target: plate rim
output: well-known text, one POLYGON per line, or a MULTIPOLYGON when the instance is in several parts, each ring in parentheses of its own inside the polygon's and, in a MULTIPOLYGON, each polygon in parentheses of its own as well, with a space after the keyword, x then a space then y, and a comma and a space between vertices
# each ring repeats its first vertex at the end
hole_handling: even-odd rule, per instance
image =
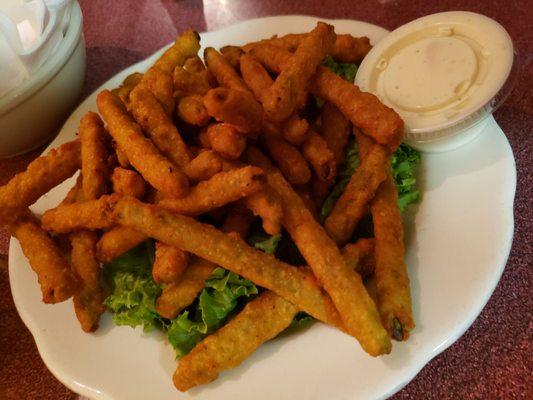
MULTIPOLYGON (((428 363, 458 340, 475 321, 486 306, 502 276, 508 260, 512 246, 514 234, 514 205, 517 183, 516 161, 507 137, 503 133, 512 161, 512 180, 507 197, 509 201, 507 210, 503 209, 508 220, 506 225, 507 231, 501 235, 505 236, 506 242, 502 249, 500 262, 494 264, 499 270, 490 282, 490 286, 479 303, 479 309, 471 309, 469 314, 445 341, 414 363, 399 383, 391 387, 381 396, 374 398, 379 399, 385 399, 395 394, 411 382, 428 363)), ((53 363, 47 356, 47 350, 46 340, 39 330, 29 313, 18 303, 11 289, 12 285, 12 279, 11 268, 13 268, 14 240, 10 240, 8 264, 10 290, 17 312, 34 339, 39 354, 49 371, 62 383, 77 394, 96 400, 117 400, 112 395, 84 385, 73 378, 58 364, 53 363)), ((318 20, 333 23, 359 23, 388 31, 388 29, 365 21, 348 19, 329 19, 310 15, 292 14, 261 17, 243 20, 219 27, 215 30, 200 33, 217 34, 229 29, 237 29, 240 25, 244 25, 258 21, 292 19, 318 20)), ((130 73, 144 63, 156 57, 173 43, 169 43, 143 59, 123 69, 110 77, 93 91, 87 95, 65 120, 65 124, 75 113, 79 112, 85 102, 92 96, 104 89, 110 87, 109 82, 120 75, 130 73)), ((64 132, 64 123, 58 134, 42 154, 46 153, 51 148, 65 141, 68 132, 64 132)), ((499 126, 492 115, 490 116, 491 122, 499 126)))

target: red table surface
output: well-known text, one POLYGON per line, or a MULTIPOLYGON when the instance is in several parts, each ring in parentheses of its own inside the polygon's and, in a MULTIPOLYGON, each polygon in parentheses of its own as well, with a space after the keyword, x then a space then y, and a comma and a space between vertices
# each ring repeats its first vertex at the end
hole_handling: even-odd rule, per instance
MULTIPOLYGON (((84 89, 84 97, 106 80, 127 66, 144 58, 172 40, 178 33, 190 27, 199 31, 214 30, 240 20, 273 15, 300 14, 367 21, 391 29, 423 15, 450 10, 466 10, 482 13, 500 22, 510 32, 523 63, 517 86, 505 104, 496 112, 495 117, 510 141, 516 159, 518 178, 515 205, 515 228, 513 245, 505 271, 493 295, 479 317, 462 338, 428 364, 413 381, 392 398, 399 399, 492 399, 533 398, 533 368, 532 273, 531 268, 533 251, 531 238, 533 214, 531 206, 533 88, 532 43, 533 4, 529 1, 463 0, 428 1, 358 0, 267 1, 255 0, 185 0, 181 1, 161 0, 80 0, 84 16, 84 31, 87 49, 87 71, 84 89)), ((0 399, 73 399, 78 397, 55 379, 41 361, 31 336, 17 315, 10 293, 7 269, 8 236, 0 230, 0 289, 5 298, 0 304, 0 399)), ((22 156, 0 161, 0 184, 7 182, 14 174, 20 171, 44 149, 40 148, 22 156)))

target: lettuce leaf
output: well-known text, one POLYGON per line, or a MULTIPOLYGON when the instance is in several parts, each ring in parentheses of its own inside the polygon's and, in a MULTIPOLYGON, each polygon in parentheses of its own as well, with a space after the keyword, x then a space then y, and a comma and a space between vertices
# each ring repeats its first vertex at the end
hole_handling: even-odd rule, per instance
POLYGON ((322 223, 331 212, 335 204, 344 191, 351 177, 359 165, 360 161, 358 150, 354 137, 352 135, 347 146, 345 161, 338 175, 337 182, 325 200, 320 210, 319 217, 322 223))
POLYGON ((348 82, 353 83, 357 72, 358 68, 356 64, 348 63, 339 63, 335 61, 332 57, 328 55, 324 60, 322 64, 324 66, 331 70, 335 73, 340 76, 348 82))
POLYGON ((154 282, 151 272, 155 254, 153 242, 148 240, 103 266, 103 274, 104 284, 112 294, 105 299, 104 303, 113 314, 113 321, 118 325, 127 325, 133 327, 142 326, 145 333, 161 325, 161 319, 155 310, 155 302, 161 291, 160 287, 154 282))
POLYGON ((197 343, 224 324, 230 315, 237 308, 238 300, 244 297, 250 297, 258 293, 258 289, 252 282, 221 268, 217 268, 207 280, 196 304, 183 312, 167 326, 167 338, 176 351, 177 358, 180 358, 192 350, 197 343))
POLYGON ((276 252, 279 243, 282 238, 282 234, 274 235, 270 235, 265 232, 261 229, 256 229, 250 235, 247 240, 250 245, 267 253, 272 254, 276 252))
MULTIPOLYGON (((419 201, 419 192, 416 188, 416 178, 417 168, 420 162, 421 157, 418 151, 405 144, 401 144, 391 157, 391 164, 392 172, 398 192, 398 204, 401 212, 404 212, 408 205, 419 201)), ((354 139, 351 137, 347 149, 345 163, 339 174, 337 182, 323 204, 320 211, 320 219, 322 223, 329 214, 330 214, 335 204, 343 192, 355 170, 359 165, 360 161, 356 144, 354 139)))
MULTIPOLYGON (((325 67, 329 69, 350 83, 354 82, 358 67, 356 64, 346 63, 339 63, 335 61, 332 57, 328 55, 324 60, 322 64, 325 67)), ((322 107, 324 103, 324 100, 315 96, 315 102, 318 108, 322 107)))
POLYGON ((416 188, 416 172, 421 159, 420 153, 406 144, 402 144, 395 152, 392 156, 391 163, 393 176, 398 192, 398 204, 401 212, 404 212, 408 205, 414 203, 418 202, 420 197, 419 192, 416 188))

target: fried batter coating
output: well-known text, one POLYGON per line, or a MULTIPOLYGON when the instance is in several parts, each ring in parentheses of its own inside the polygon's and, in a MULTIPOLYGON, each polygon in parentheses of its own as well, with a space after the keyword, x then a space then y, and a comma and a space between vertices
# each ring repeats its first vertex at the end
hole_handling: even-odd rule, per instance
POLYGON ((265 93, 272 85, 274 81, 273 80, 265 69, 256 58, 247 54, 243 54, 240 59, 240 69, 243 79, 258 101, 263 102, 263 97, 265 93))
POLYGON ((201 152, 186 165, 183 169, 183 171, 191 181, 196 182, 207 180, 222 170, 222 160, 218 153, 212 150, 207 150, 201 152))
POLYGON ((269 185, 264 185, 262 190, 246 197, 242 201, 245 206, 252 212, 254 216, 259 216, 262 220, 262 225, 265 232, 271 235, 276 235, 281 233, 281 223, 283 216, 283 208, 279 198, 269 185))
POLYGON ((143 73, 136 72, 127 76, 119 87, 112 90, 112 92, 120 98, 126 106, 129 104, 129 96, 131 92, 141 81, 143 77, 143 73))
POLYGON ((213 117, 218 121, 232 124, 236 128, 243 134, 256 132, 262 127, 263 113, 261 106, 255 99, 251 93, 247 91, 229 89, 224 87, 218 87, 209 91, 204 98, 204 105, 209 115, 213 117))
POLYGON ((333 152, 329 148, 325 140, 315 131, 313 129, 309 130, 308 138, 302 146, 302 153, 303 155, 312 167, 317 177, 322 180, 329 183, 333 183, 337 174, 335 161, 333 152))
POLYGON ((240 47, 236 46, 229 45, 221 48, 220 47, 220 52, 226 59, 229 63, 235 70, 239 70, 240 66, 240 59, 244 52, 243 51, 240 47))
POLYGON ((177 116, 187 123, 193 125, 200 126, 204 126, 209 123, 210 117, 204 105, 204 99, 202 95, 195 94, 191 95, 185 96, 178 100, 177 105, 177 116))
POLYGON ((105 142, 107 134, 103 126, 103 123, 98 115, 92 112, 88 112, 81 120, 78 133, 81 144, 81 162, 82 186, 85 199, 89 200, 96 199, 107 193, 109 174, 107 163, 108 153, 105 142))
POLYGON ((360 275, 348 267, 341 255, 340 251, 319 223, 315 220, 298 195, 280 173, 261 152, 254 147, 250 147, 247 152, 247 160, 264 169, 269 185, 280 195, 284 208, 284 215, 283 224, 320 283, 331 297, 345 325, 347 332, 356 337, 365 351, 371 355, 376 356, 389 353, 391 349, 391 344, 389 336, 381 324, 377 308, 364 286, 360 275))
POLYGON ((305 106, 308 90, 308 83, 319 65, 328 53, 335 40, 335 35, 333 26, 320 22, 318 22, 316 27, 309 33, 298 47, 293 57, 283 66, 281 71, 274 83, 267 91, 263 98, 263 105, 268 118, 275 121, 282 121, 289 117, 296 109, 300 109, 305 106))
MULTIPOLYGON (((336 61, 346 63, 352 63, 359 64, 372 47, 367 37, 355 37, 349 34, 337 34, 335 42, 331 49, 330 54, 336 61)), ((279 37, 275 36, 271 38, 247 44, 242 48, 247 52, 256 45, 261 44, 268 44, 283 48, 293 53, 308 34, 303 34, 290 34, 279 37)))
POLYGON ((92 200, 81 203, 77 203, 61 205, 53 209, 47 210, 42 217, 42 227, 46 230, 55 233, 68 233, 82 229, 95 230, 108 228, 114 225, 113 216, 113 209, 119 196, 115 194, 102 196, 97 200, 92 200))
POLYGON ((80 142, 77 140, 63 144, 59 148, 50 150, 50 152, 44 156, 39 157, 30 163, 25 171, 16 175, 5 185, 0 187, 0 223, 6 223, 14 219, 29 206, 35 202, 44 194, 71 176, 79 169, 81 164, 80 147, 80 142))
POLYGON ((118 147, 125 153, 129 161, 135 168, 153 187, 169 196, 178 197, 185 195, 188 189, 188 181, 186 176, 164 156, 160 153, 151 141, 145 138, 140 128, 129 115, 120 100, 109 91, 105 90, 97 96, 97 103, 99 110, 107 124, 110 133, 117 143, 118 147))
POLYGON ((165 244, 160 242, 156 242, 155 253, 155 260, 153 265, 152 274, 155 282, 159 284, 163 283, 170 284, 179 282, 189 262, 189 254, 181 249, 171 246, 165 244))
POLYGON ((397 340, 407 340, 410 332, 415 326, 412 310, 409 279, 407 267, 404 261, 403 223, 398 205, 398 197, 396 187, 389 168, 385 181, 381 184, 371 205, 371 211, 374 225, 375 243, 375 278, 379 310, 381 315, 382 322, 391 337, 397 340))
POLYGON ((130 109, 136 121, 148 135, 159 151, 177 166, 182 167, 190 162, 191 158, 190 152, 178 131, 172 120, 165 112, 153 94, 149 90, 139 87, 134 89, 130 95, 130 109))
POLYGON ((370 202, 374 196, 380 184, 385 180, 386 176, 387 164, 390 158, 390 153, 384 146, 373 143, 367 157, 363 158, 361 163, 352 176, 344 191, 331 212, 324 222, 324 226, 329 235, 337 244, 342 245, 348 242, 353 234, 357 224, 367 211, 370 202))
POLYGON ((113 191, 118 194, 122 196, 131 196, 136 198, 141 199, 145 196, 146 192, 146 184, 144 180, 141 175, 136 172, 132 170, 120 167, 116 167, 113 172, 112 178, 111 178, 113 186, 113 191))
POLYGON ((285 121, 282 128, 282 135, 285 140, 294 145, 299 146, 305 142, 309 135, 309 124, 306 119, 302 118, 295 114, 285 121))
POLYGON ((350 268, 356 269, 362 278, 366 278, 373 274, 375 268, 374 249, 375 247, 373 239, 362 238, 355 243, 350 243, 344 246, 341 250, 343 258, 350 268))
POLYGON ((104 294, 100 284, 100 263, 96 256, 96 244, 98 240, 97 233, 85 230, 72 233, 69 237, 72 245, 71 260, 72 267, 80 279, 80 290, 75 293, 73 297, 74 309, 83 331, 88 332, 95 331, 98 327, 99 320, 105 309, 103 304, 104 294))
POLYGON ((189 217, 165 211, 159 207, 146 204, 132 198, 121 198, 114 212, 119 224, 135 228, 149 236, 170 245, 175 246, 210 261, 243 277, 252 281, 258 285, 274 291, 306 312, 318 319, 342 329, 343 327, 338 314, 328 296, 323 293, 320 287, 312 276, 278 260, 274 256, 255 249, 246 244, 243 240, 234 238, 209 225, 203 224, 189 217))
POLYGON ((174 71, 173 77, 175 93, 175 96, 179 98, 189 95, 197 94, 200 95, 205 95, 211 88, 208 78, 207 71, 205 70, 197 72, 191 72, 181 67, 177 67, 174 71))
POLYGON ((96 245, 97 258, 103 262, 109 262, 129 250, 146 240, 147 238, 144 234, 132 228, 121 226, 116 226, 104 233, 96 245))
POLYGON ((267 150, 269 154, 279 168, 290 183, 297 185, 305 184, 311 179, 311 171, 305 159, 299 149, 290 144, 283 139, 278 137, 262 135, 262 143, 267 150))
POLYGON ((210 147, 223 158, 226 159, 234 160, 239 158, 245 149, 247 143, 246 136, 239 132, 235 126, 227 123, 217 123, 215 124, 211 124, 207 129, 207 135, 210 147))
POLYGON ((283 330, 289 326, 298 310, 294 305, 270 291, 266 291, 248 303, 240 313, 224 326, 201 342, 188 354, 180 359, 177 369, 174 374, 173 379, 175 386, 181 391, 186 391, 195 386, 213 381, 217 378, 220 372, 237 366, 248 357, 263 343, 275 337, 283 330))
POLYGON ((246 91, 250 91, 243 80, 225 57, 210 46, 204 50, 204 59, 208 69, 215 78, 219 85, 229 89, 246 91))
POLYGON ((156 301, 156 311, 165 318, 171 319, 176 318, 180 311, 192 304, 202 290, 205 286, 205 281, 212 273, 215 269, 216 265, 203 259, 196 257, 192 257, 190 263, 185 270, 179 281, 164 286, 161 294, 156 301))
MULTIPOLYGON (((379 143, 388 146, 393 150, 401 143, 403 136, 403 122, 398 114, 392 109, 381 103, 377 97, 372 94, 362 91, 355 85, 347 81, 323 66, 319 66, 310 83, 310 89, 313 94, 335 105, 353 124, 361 129, 379 143)), ((256 57, 264 65, 273 72, 280 72, 292 59, 291 53, 279 47, 268 44, 261 44, 251 48, 250 53, 256 57)))
POLYGON ((189 29, 184 32, 177 38, 172 46, 167 49, 159 59, 155 62, 154 67, 158 68, 167 73, 172 73, 175 68, 184 64, 186 60, 197 55, 200 48, 200 36, 196 31, 189 29))
POLYGON ((63 256, 59 248, 48 234, 41 227, 36 219, 27 208, 18 219, 7 226, 11 235, 15 237, 19 242, 22 250, 34 272, 36 273, 42 294, 43 303, 54 303, 61 302, 71 297, 76 291, 78 286, 78 282, 67 261, 63 256))
POLYGON ((326 101, 321 110, 321 128, 322 136, 326 142, 329 149, 333 152, 336 165, 338 168, 345 160, 346 147, 348 143, 350 134, 350 123, 338 109, 332 104, 326 101))
POLYGON ((158 205, 168 210, 182 214, 192 216, 202 214, 215 209, 261 190, 263 183, 263 174, 261 169, 251 166, 241 168, 219 173, 208 180, 199 182, 197 186, 191 189, 190 193, 186 197, 179 199, 163 198, 158 205))

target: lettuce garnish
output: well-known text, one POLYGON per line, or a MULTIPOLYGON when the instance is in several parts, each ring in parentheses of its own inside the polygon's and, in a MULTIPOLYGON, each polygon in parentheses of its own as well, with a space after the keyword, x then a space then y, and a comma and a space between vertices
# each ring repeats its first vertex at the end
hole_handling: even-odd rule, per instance
MULTIPOLYGON (((418 151, 405 144, 401 144, 391 157, 391 165, 393 177, 398 191, 398 204, 401 212, 404 212, 408 205, 418 202, 419 198, 419 191, 415 188, 416 184, 416 173, 421 157, 418 151)), ((320 211, 320 218, 322 222, 331 212, 336 202, 343 192, 351 177, 360 163, 357 146, 352 137, 347 147, 346 159, 343 168, 339 173, 339 178, 328 196, 324 202, 320 211)))
POLYGON ((169 341, 175 349, 178 357, 185 355, 199 342, 206 336, 225 323, 237 306, 239 298, 252 296, 258 293, 257 287, 251 282, 233 273, 220 268, 215 269, 211 276, 205 282, 205 286, 195 303, 173 320, 164 319, 155 311, 155 303, 161 292, 161 287, 152 279, 152 268, 155 254, 153 241, 146 241, 135 248, 125 253, 109 263, 105 264, 103 272, 104 284, 111 293, 104 302, 113 315, 113 320, 117 325, 142 326, 145 332, 158 328, 166 332, 169 341))
POLYGON ((153 241, 147 241, 118 257, 110 263, 104 264, 103 270, 104 284, 112 293, 105 299, 104 303, 113 314, 113 321, 118 325, 127 325, 133 327, 142 326, 145 332, 161 326, 161 319, 155 310, 155 301, 162 289, 154 282, 151 272, 155 253, 153 241))
POLYGON ((187 354, 201 340, 224 324, 232 312, 237 308, 239 298, 250 297, 258 293, 258 289, 252 282, 222 268, 217 268, 207 280, 196 304, 190 309, 184 311, 167 326, 167 338, 176 351, 178 359, 187 354))
POLYGON ((328 55, 323 61, 322 65, 328 68, 341 77, 347 81, 353 83, 358 69, 357 65, 352 63, 339 63, 335 61, 332 57, 328 55))

